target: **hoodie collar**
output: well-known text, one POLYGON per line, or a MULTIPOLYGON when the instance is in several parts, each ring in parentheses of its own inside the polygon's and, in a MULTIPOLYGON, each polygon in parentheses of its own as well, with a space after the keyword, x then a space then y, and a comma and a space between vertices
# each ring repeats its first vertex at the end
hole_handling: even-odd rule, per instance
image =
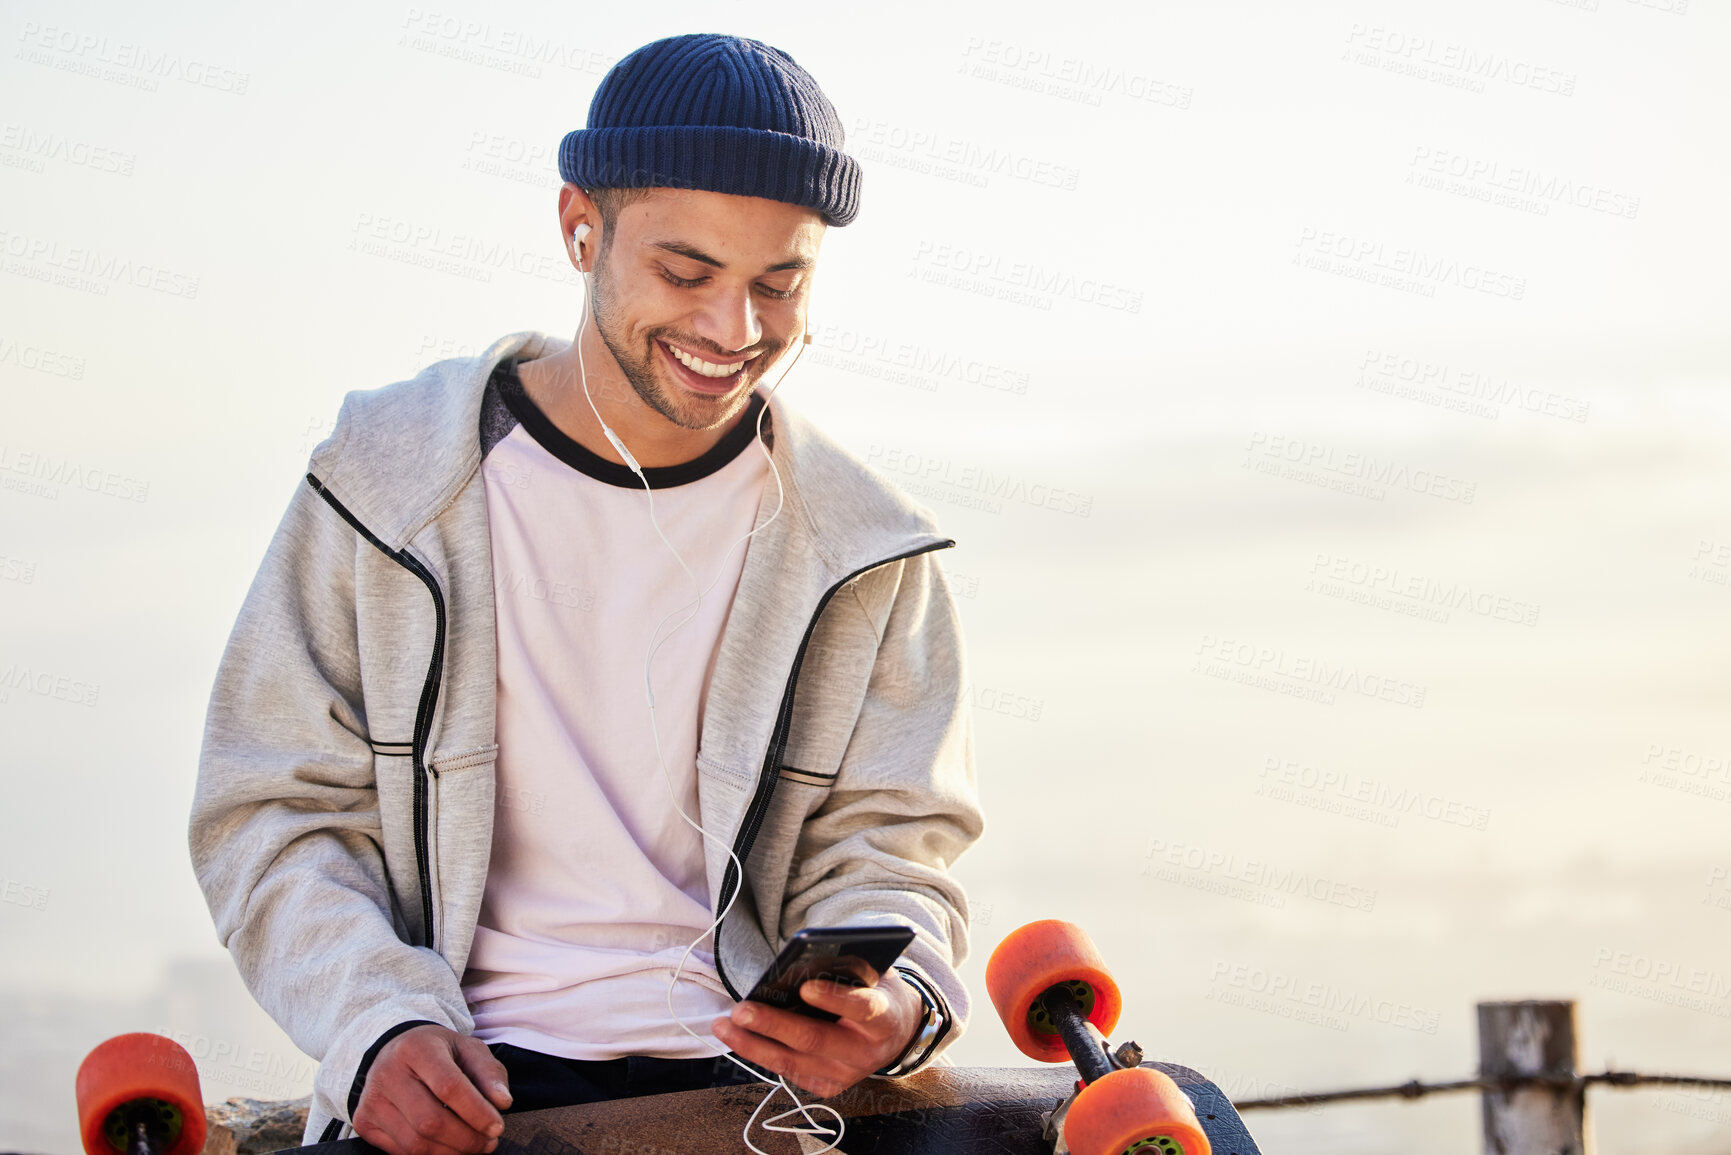
MULTIPOLYGON (((455 500, 475 476, 481 462, 479 427, 483 391, 495 366, 504 359, 532 360, 562 352, 571 342, 531 330, 504 335, 476 356, 446 359, 425 367, 413 379, 346 395, 332 435, 312 452, 308 470, 392 551, 399 550, 455 500)), ((837 577, 916 548, 953 544, 938 534, 933 516, 774 396, 765 423, 773 458, 781 475, 785 504, 773 535, 792 548, 807 548, 837 577)))

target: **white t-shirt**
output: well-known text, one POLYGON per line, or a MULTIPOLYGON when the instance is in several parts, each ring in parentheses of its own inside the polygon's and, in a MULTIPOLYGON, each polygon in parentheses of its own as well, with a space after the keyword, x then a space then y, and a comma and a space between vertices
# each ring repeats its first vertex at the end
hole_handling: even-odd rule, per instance
MULTIPOLYGON (((643 481, 567 438, 526 398, 513 363, 505 362, 488 386, 482 412, 483 476, 490 526, 498 630, 497 787, 491 859, 478 925, 462 986, 480 1038, 580 1060, 627 1056, 698 1057, 716 1053, 680 1030, 668 1014, 667 988, 682 953, 711 923, 701 836, 678 815, 657 759, 642 671, 652 635, 665 636, 693 595, 691 581, 653 530, 643 481)), ((727 550, 754 526, 769 467, 755 437, 759 398, 713 451, 683 466, 647 470, 662 531, 707 592, 697 615, 658 648, 653 667, 656 718, 673 796, 699 822, 696 784, 697 743, 718 641, 736 590, 746 546, 727 550)), ((734 1005, 717 978, 710 941, 687 961, 673 1003, 692 1030, 709 1040, 708 1024, 734 1005)))

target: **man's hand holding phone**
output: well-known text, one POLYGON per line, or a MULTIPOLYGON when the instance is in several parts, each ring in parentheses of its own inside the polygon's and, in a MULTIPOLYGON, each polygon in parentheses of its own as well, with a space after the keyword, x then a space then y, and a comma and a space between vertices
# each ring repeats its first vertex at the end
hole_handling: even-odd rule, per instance
POLYGON ((919 993, 890 968, 914 934, 904 926, 804 929, 797 933, 745 999, 730 1015, 713 1021, 712 1029, 718 1039, 744 1058, 821 1097, 831 1097, 895 1061, 909 1049, 924 1020, 924 1003, 919 993))
POLYGON ((823 1098, 834 1096, 897 1059, 912 1043, 922 1019, 924 1005, 919 993, 892 971, 870 986, 849 986, 831 979, 811 979, 798 989, 806 1003, 839 1016, 833 1023, 750 1000, 738 1004, 730 1015, 715 1020, 712 1028, 717 1038, 742 1057, 787 1079, 791 1083, 823 1098))

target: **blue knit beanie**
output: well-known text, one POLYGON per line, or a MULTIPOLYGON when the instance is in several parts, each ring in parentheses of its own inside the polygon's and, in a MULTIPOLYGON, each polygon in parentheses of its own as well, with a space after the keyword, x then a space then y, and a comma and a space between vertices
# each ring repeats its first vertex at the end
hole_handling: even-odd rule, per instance
POLYGON ((563 179, 584 188, 674 187, 767 198, 817 209, 829 225, 846 226, 858 213, 862 172, 857 161, 842 151, 845 136, 838 115, 813 78, 786 53, 756 40, 717 34, 691 34, 657 40, 622 58, 604 77, 591 101, 586 128, 569 131, 560 144, 558 168, 563 179))

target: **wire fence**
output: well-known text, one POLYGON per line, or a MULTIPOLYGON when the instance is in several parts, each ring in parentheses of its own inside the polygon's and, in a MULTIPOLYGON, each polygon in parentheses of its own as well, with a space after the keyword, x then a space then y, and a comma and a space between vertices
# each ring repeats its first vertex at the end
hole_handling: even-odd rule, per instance
POLYGON ((1568 999, 1477 1003, 1479 1072, 1474 1078, 1429 1083, 1414 1079, 1400 1084, 1242 1100, 1233 1104, 1240 1111, 1314 1107, 1326 1104, 1396 1098, 1414 1100, 1432 1095, 1474 1091, 1481 1095, 1484 1150, 1489 1155, 1577 1155, 1592 1148, 1585 1093, 1590 1086, 1731 1088, 1731 1078, 1609 1070, 1597 1073, 1579 1073, 1576 1043, 1576 1004, 1568 999))
POLYGON ((1510 1091, 1525 1087, 1542 1087, 1556 1091, 1569 1092, 1594 1084, 1626 1087, 1642 1085, 1716 1087, 1731 1087, 1731 1079, 1678 1075, 1660 1075, 1610 1070, 1594 1074, 1543 1074, 1467 1079, 1427 1084, 1415 1079, 1404 1083, 1378 1087, 1307 1093, 1268 1098, 1234 1101, 1238 1111, 1303 1107, 1338 1102, 1387 1098, 1417 1099, 1430 1095, 1466 1091, 1510 1091))

